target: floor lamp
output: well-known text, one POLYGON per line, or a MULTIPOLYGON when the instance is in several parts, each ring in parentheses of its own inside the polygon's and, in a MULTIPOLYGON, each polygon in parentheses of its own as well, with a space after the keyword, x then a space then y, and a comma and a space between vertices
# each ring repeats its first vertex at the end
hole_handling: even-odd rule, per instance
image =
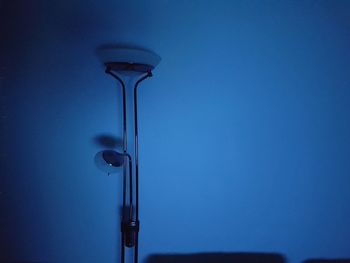
POLYGON ((138 263, 138 249, 139 245, 138 234, 140 228, 139 213, 139 160, 138 137, 138 118, 137 97, 139 84, 146 79, 152 76, 152 71, 160 61, 160 57, 156 54, 147 50, 136 48, 119 48, 108 48, 100 50, 100 54, 105 66, 105 72, 114 78, 122 89, 122 109, 123 145, 123 152, 118 152, 114 150, 105 150, 96 154, 95 161, 98 167, 109 174, 118 170, 118 167, 122 167, 123 171, 122 213, 121 220, 121 262, 125 263, 125 247, 134 248, 134 263, 138 263), (127 100, 126 98, 127 88, 133 88, 133 102, 134 140, 134 154, 128 153, 127 132, 127 100), (125 80, 126 76, 135 80, 133 87, 127 87, 125 80))

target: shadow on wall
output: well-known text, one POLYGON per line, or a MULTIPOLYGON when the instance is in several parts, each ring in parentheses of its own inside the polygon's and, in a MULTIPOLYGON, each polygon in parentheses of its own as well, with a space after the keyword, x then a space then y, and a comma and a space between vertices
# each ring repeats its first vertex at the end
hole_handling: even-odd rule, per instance
POLYGON ((109 148, 113 149, 118 147, 122 148, 123 144, 123 140, 122 139, 109 134, 102 134, 95 136, 93 139, 94 144, 100 147, 109 148))
POLYGON ((284 263, 285 259, 283 255, 275 253, 199 253, 197 254, 170 254, 152 255, 147 258, 146 263, 208 263, 218 263, 216 262, 225 263, 284 263))

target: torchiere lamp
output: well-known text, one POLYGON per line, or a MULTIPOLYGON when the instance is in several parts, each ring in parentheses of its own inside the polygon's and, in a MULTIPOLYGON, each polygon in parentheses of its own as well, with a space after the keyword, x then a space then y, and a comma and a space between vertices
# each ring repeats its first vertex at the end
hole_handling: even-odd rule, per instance
POLYGON ((95 161, 98 167, 109 174, 117 171, 118 167, 123 167, 123 182, 121 230, 121 262, 125 263, 125 247, 134 248, 134 262, 138 263, 138 233, 140 228, 139 217, 139 180, 138 137, 137 93, 139 84, 144 80, 152 76, 152 71, 160 61, 160 57, 154 53, 147 50, 135 48, 109 48, 100 50, 100 55, 106 68, 105 72, 115 78, 120 85, 122 90, 122 103, 123 109, 122 113, 123 131, 123 154, 112 150, 105 150, 96 154, 95 161), (134 154, 129 154, 127 144, 127 111, 126 86, 124 80, 125 76, 134 78, 136 80, 133 86, 133 108, 134 130, 134 154), (127 179, 129 176, 129 189, 127 189, 127 179), (127 200, 127 191, 129 195, 129 200, 127 200), (133 165, 134 167, 135 174, 133 174, 133 165))

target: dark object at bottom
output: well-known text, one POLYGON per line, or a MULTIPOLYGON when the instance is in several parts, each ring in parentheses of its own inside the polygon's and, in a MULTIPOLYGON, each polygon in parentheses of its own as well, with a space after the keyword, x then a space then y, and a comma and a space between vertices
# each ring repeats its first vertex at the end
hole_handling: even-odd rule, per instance
POLYGON ((348 259, 309 259, 304 261, 304 263, 350 263, 350 258, 348 259))
POLYGON ((146 262, 147 263, 283 263, 286 261, 282 255, 275 253, 199 253, 197 254, 174 254, 154 255, 150 256, 146 262))

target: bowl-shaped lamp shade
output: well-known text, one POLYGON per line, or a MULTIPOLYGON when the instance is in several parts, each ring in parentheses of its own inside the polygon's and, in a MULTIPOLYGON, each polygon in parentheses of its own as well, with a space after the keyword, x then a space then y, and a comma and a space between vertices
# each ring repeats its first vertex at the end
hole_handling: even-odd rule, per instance
POLYGON ((106 65, 109 70, 122 74, 131 75, 137 75, 141 73, 146 73, 152 71, 159 63, 161 59, 158 55, 151 51, 139 48, 113 47, 108 48, 103 48, 98 50, 98 54, 102 62, 106 65))
POLYGON ((115 151, 111 150, 105 150, 98 152, 95 156, 95 163, 98 168, 104 172, 108 173, 108 174, 112 173, 116 173, 121 170, 118 168, 123 165, 124 161, 124 155, 115 151))

